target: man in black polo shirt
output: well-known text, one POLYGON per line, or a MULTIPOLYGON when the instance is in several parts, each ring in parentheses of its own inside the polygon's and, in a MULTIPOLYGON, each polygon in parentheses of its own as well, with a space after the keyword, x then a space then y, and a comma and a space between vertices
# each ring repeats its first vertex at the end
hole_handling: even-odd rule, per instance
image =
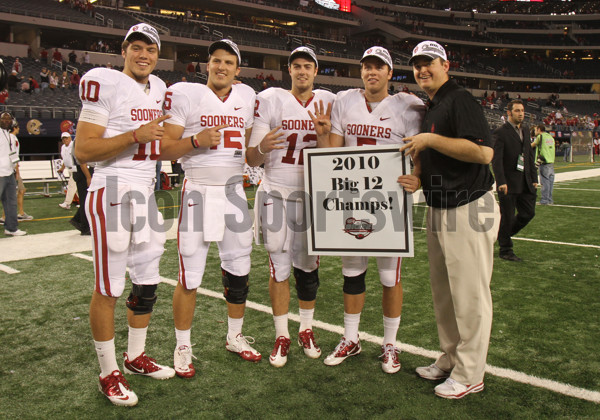
POLYGON ((421 162, 420 178, 428 206, 427 235, 431 286, 442 355, 430 366, 417 368, 417 374, 426 379, 446 381, 435 387, 435 394, 441 397, 455 399, 483 390, 483 380, 492 322, 492 304, 490 286, 493 264, 493 252, 500 219, 498 206, 491 191, 494 180, 489 168, 493 155, 493 143, 489 128, 480 106, 468 92, 448 77, 449 64, 444 48, 436 42, 424 41, 417 45, 409 62, 412 66, 416 82, 429 96, 429 108, 423 121, 420 134, 404 139, 408 144, 400 148, 421 162))

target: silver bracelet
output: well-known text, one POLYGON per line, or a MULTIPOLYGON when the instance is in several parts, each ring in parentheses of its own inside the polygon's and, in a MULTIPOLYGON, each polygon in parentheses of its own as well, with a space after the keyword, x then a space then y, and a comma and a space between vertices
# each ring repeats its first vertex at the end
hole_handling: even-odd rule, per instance
POLYGON ((262 155, 266 154, 265 153, 261 151, 260 144, 259 142, 259 145, 257 147, 258 152, 262 155))

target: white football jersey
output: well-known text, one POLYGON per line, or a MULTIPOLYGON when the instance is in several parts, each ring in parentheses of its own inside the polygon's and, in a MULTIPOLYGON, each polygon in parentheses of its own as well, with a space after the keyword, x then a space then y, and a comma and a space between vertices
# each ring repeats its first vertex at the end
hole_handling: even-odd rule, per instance
POLYGON ((314 95, 304 106, 291 92, 280 88, 270 88, 257 95, 255 111, 255 127, 263 126, 271 130, 278 126, 282 126, 281 131, 285 135, 284 149, 275 149, 265 155, 265 173, 264 182, 274 185, 290 188, 304 188, 303 167, 303 148, 316 148, 316 136, 313 123, 308 113, 309 110, 314 113, 314 104, 322 101, 325 108, 335 100, 335 94, 324 90, 313 90, 314 95))
POLYGON ((228 97, 223 101, 208 87, 202 84, 183 82, 170 86, 165 97, 164 112, 172 117, 167 122, 185 128, 181 138, 187 138, 208 128, 225 124, 229 126, 221 130, 222 136, 220 144, 209 149, 203 148, 195 149, 181 158, 182 168, 186 171, 191 168, 221 167, 232 168, 232 175, 242 174, 245 157, 246 144, 245 131, 253 126, 253 113, 256 95, 253 89, 243 84, 234 84, 228 97))
POLYGON ((419 133, 421 122, 425 113, 425 107, 421 99, 413 95, 401 92, 383 99, 375 109, 371 110, 365 98, 363 89, 351 89, 337 93, 331 116, 332 132, 345 138, 345 146, 382 145, 402 144, 404 138, 419 133))
MULTIPOLYGON (((102 68, 97 68, 89 71, 81 79, 79 93, 83 106, 82 110, 89 110, 107 117, 108 121, 104 134, 104 138, 110 138, 123 133, 137 129, 142 125, 150 122, 163 115, 162 109, 166 87, 165 82, 153 75, 149 75, 150 90, 148 94, 144 93, 145 84, 140 84, 130 77, 117 70, 102 68)), ((105 187, 107 177, 118 177, 119 182, 141 185, 151 185, 156 175, 156 163, 160 155, 160 141, 154 141, 144 144, 133 144, 116 157, 100 162, 96 162, 95 170, 90 191, 105 187)))

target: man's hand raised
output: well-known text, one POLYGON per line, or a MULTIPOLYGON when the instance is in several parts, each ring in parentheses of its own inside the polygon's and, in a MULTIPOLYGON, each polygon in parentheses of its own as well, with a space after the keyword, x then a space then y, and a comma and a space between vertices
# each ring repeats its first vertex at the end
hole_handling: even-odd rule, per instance
POLYGON ((308 113, 313 122, 317 136, 325 136, 330 134, 331 128, 331 119, 332 103, 328 103, 326 111, 322 100, 319 100, 319 103, 314 103, 315 115, 308 109, 308 113))

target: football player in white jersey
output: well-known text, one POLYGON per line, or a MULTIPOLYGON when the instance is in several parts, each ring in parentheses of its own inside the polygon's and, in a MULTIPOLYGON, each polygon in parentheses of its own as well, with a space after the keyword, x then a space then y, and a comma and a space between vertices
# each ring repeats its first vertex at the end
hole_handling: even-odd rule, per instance
MULTIPOLYGON (((388 84, 392 76, 393 68, 391 56, 385 48, 375 46, 366 50, 361 60, 361 76, 365 89, 352 89, 338 93, 336 100, 331 111, 315 107, 315 115, 313 119, 319 136, 319 147, 329 147, 402 144, 404 138, 418 133, 425 110, 423 102, 415 96, 405 93, 398 93, 392 96, 388 95, 388 84)), ((358 333, 360 317, 365 301, 365 279, 368 257, 347 256, 342 258, 344 281, 344 319, 345 333, 335 350, 325 358, 324 363, 330 366, 341 364, 347 357, 359 354, 361 349, 358 333)), ((401 257, 378 257, 377 262, 380 280, 383 288, 383 313, 384 335, 382 345, 382 370, 387 373, 396 373, 401 367, 398 357, 399 350, 395 346, 397 332, 399 328, 402 305, 401 257)), ((407 192, 414 192, 420 183, 415 175, 400 176, 399 182, 407 192)), ((415 162, 415 172, 419 172, 418 162, 415 162)))
POLYGON ((125 373, 143 375, 158 379, 165 379, 175 376, 173 368, 160 365, 145 354, 146 333, 156 296, 155 292, 159 281, 159 261, 164 250, 165 234, 160 228, 162 219, 153 196, 156 160, 160 154, 159 147, 164 128, 159 124, 168 117, 163 116, 162 107, 166 86, 159 78, 150 74, 157 64, 161 41, 156 30, 143 22, 130 28, 122 45, 123 71, 103 68, 92 69, 83 76, 80 83, 80 96, 83 105, 76 132, 75 153, 80 162, 97 162, 85 206, 92 233, 95 276, 95 286, 90 307, 90 324, 101 370, 100 389, 114 405, 134 406, 139 400, 124 378, 116 362, 114 338, 114 310, 117 299, 124 291, 127 266, 133 285, 126 303, 129 328, 128 346, 123 365, 125 373))
POLYGON ((264 163, 265 174, 255 200, 256 232, 260 230, 266 249, 269 253, 269 264, 270 270, 269 289, 275 327, 275 345, 269 359, 272 366, 281 367, 285 365, 291 341, 288 329, 288 313, 290 297, 289 279, 292 266, 296 284, 296 289, 299 302, 300 324, 298 342, 308 357, 317 359, 322 352, 315 342, 312 326, 317 292, 319 285, 318 269, 319 257, 307 255, 307 239, 304 218, 304 205, 303 148, 316 146, 317 138, 311 118, 307 111, 315 102, 331 106, 335 98, 333 93, 323 90, 313 90, 313 83, 318 70, 318 63, 314 51, 307 47, 299 47, 290 54, 288 63, 292 84, 291 91, 278 88, 270 88, 258 94, 255 109, 255 120, 247 156, 248 164, 255 167, 264 163))
POLYGON ((240 71, 240 54, 237 45, 225 38, 209 45, 208 76, 207 85, 192 83, 177 83, 166 91, 164 109, 172 117, 165 125, 165 139, 162 146, 163 158, 174 159, 181 157, 181 163, 185 173, 178 229, 179 277, 173 299, 173 311, 177 344, 174 353, 174 365, 178 376, 186 378, 194 376, 195 370, 192 361, 191 329, 196 301, 196 289, 201 285, 206 266, 207 253, 211 242, 217 242, 221 261, 222 277, 228 311, 228 330, 225 349, 240 355, 245 360, 259 362, 262 356, 251 345, 252 339, 241 334, 248 290, 248 278, 252 245, 252 225, 242 184, 245 153, 253 121, 255 93, 248 85, 232 83, 240 71))

